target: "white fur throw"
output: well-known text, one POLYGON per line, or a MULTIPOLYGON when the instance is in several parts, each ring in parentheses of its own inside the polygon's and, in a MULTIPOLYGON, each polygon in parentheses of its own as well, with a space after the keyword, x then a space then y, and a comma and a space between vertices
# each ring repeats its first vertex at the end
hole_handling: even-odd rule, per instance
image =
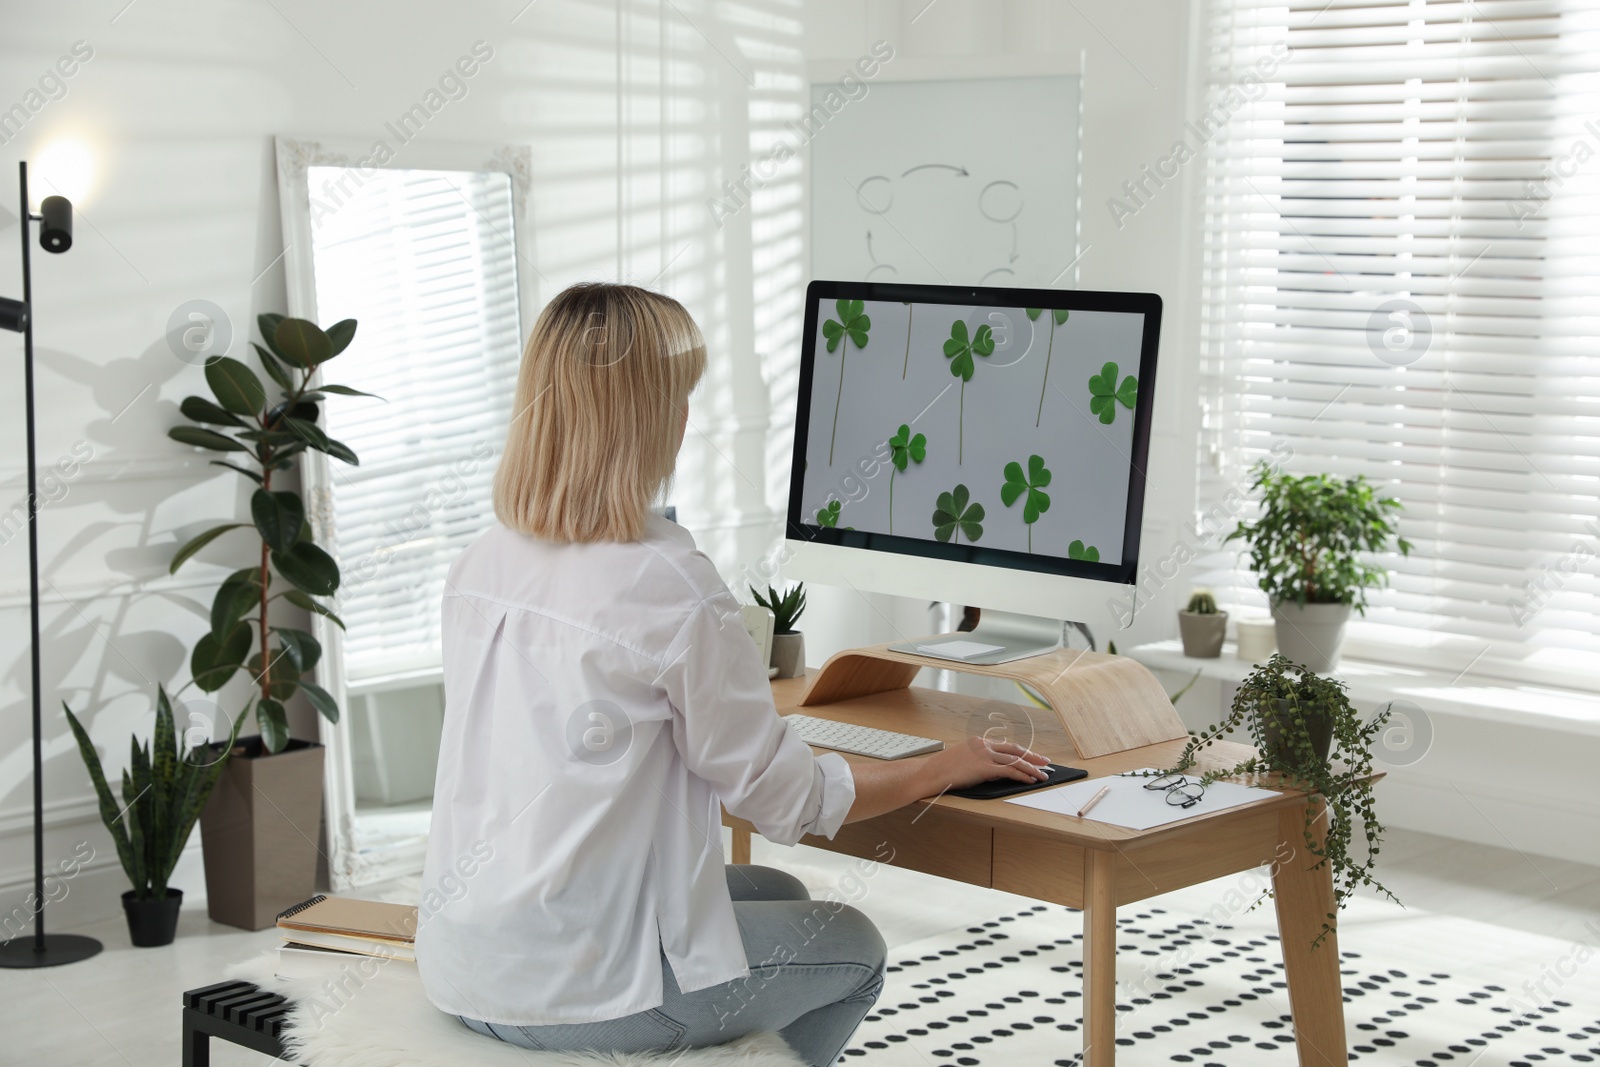
POLYGON ((354 975, 335 993, 312 981, 280 979, 275 974, 278 953, 273 949, 230 969, 226 977, 246 980, 295 1002, 282 1036, 294 1062, 319 1067, 454 1067, 466 1063, 484 1067, 679 1067, 807 1067, 776 1033, 756 1033, 722 1046, 660 1054, 562 1053, 529 1051, 474 1032, 457 1019, 434 1008, 426 997, 412 965, 380 965, 371 978, 354 975))

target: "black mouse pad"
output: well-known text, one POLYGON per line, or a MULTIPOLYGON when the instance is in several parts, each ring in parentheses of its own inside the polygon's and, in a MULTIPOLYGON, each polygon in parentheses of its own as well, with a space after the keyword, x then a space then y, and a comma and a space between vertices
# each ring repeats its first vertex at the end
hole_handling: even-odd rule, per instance
POLYGON ((1030 783, 1018 781, 1008 778, 998 778, 968 788, 947 791, 947 795, 973 799, 997 799, 1088 777, 1087 770, 1052 764, 1048 766, 1049 777, 1041 781, 1030 783))

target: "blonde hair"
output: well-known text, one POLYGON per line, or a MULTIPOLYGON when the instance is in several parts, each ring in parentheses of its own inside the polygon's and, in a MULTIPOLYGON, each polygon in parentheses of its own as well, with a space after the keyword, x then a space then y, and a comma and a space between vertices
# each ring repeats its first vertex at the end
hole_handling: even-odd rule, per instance
POLYGON ((630 285, 587 283, 566 288, 543 309, 528 340, 521 363, 509 431, 494 482, 494 512, 503 525, 543 539, 568 542, 629 541, 641 538, 650 505, 670 479, 675 465, 682 413, 705 367, 705 346, 700 330, 682 305, 669 297, 630 285))

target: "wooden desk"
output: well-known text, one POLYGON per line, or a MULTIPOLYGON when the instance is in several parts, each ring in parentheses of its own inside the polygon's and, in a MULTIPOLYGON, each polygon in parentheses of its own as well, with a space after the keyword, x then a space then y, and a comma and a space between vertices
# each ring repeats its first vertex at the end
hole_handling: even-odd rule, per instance
MULTIPOLYGON (((1115 943, 1116 907, 1215 878, 1271 864, 1290 1006, 1301 1067, 1341 1067, 1348 1061, 1336 934, 1312 948, 1324 917, 1333 912, 1332 876, 1326 865, 1315 870, 1304 839, 1306 796, 1287 790, 1277 797, 1142 832, 1005 803, 944 797, 843 827, 833 840, 807 836, 805 845, 881 861, 889 845, 896 866, 1082 909, 1084 922, 1084 1062, 1093 1067, 1111 1067, 1115 1057, 1115 943)), ((780 714, 796 712, 956 742, 985 729, 983 716, 996 707, 992 701, 916 687, 819 706, 797 707, 806 679, 775 681, 772 691, 780 714)), ((1185 742, 1170 741, 1092 759, 1077 759, 1053 711, 1006 705, 1030 722, 1035 737, 1010 736, 1059 762, 1087 769, 1091 777, 1175 764, 1185 742)), ((733 863, 749 863, 752 824, 724 813, 724 824, 733 828, 733 863)), ((1221 742, 1207 752, 1199 767, 1230 765, 1251 750, 1221 742)))

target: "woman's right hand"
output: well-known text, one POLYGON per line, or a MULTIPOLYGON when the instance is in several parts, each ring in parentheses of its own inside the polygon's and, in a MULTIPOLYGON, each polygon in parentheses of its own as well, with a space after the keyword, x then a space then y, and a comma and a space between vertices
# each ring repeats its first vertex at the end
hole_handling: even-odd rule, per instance
POLYGON ((950 744, 944 750, 926 757, 928 797, 945 791, 964 788, 998 778, 1008 778, 1030 784, 1048 778, 1048 758, 1012 742, 991 740, 980 736, 969 736, 964 742, 950 744))

